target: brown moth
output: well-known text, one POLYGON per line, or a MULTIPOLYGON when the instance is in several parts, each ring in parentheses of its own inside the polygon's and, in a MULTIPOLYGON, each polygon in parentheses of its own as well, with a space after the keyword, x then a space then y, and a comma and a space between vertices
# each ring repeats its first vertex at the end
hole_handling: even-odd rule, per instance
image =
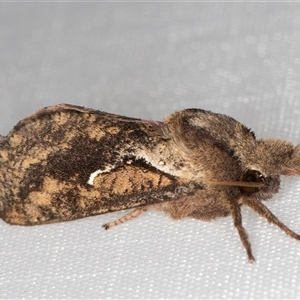
POLYGON ((106 229, 135 217, 150 208, 164 211, 176 220, 189 217, 206 221, 231 215, 250 261, 254 261, 248 236, 242 225, 241 206, 246 205, 294 238, 300 241, 300 236, 283 224, 262 202, 272 197, 279 189, 281 175, 300 175, 300 145, 295 147, 289 142, 276 139, 256 139, 254 133, 231 117, 199 109, 188 109, 173 113, 163 122, 149 121, 125 117, 72 105, 62 104, 44 108, 21 121, 13 128, 7 136, 0 139, 0 217, 9 224, 26 225, 33 225, 66 221, 131 208, 136 209, 118 220, 104 225, 106 229))

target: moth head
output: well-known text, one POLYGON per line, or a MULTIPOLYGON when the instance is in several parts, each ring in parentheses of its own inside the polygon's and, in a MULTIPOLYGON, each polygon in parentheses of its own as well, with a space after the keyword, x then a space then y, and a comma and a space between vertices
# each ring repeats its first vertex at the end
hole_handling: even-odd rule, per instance
POLYGON ((265 185, 266 180, 264 176, 259 171, 255 170, 247 170, 245 174, 243 176, 241 180, 242 184, 243 183, 240 187, 240 189, 243 194, 247 194, 251 195, 251 194, 259 192, 265 185), (249 183, 253 183, 254 184, 249 184, 249 183))
POLYGON ((257 199, 262 200, 270 199, 274 194, 278 192, 280 185, 280 174, 273 174, 263 175, 260 171, 251 169, 246 171, 243 176, 241 180, 243 184, 242 186, 239 186, 242 195, 248 197, 253 197, 257 199))
POLYGON ((243 195, 263 200, 271 198, 274 193, 278 192, 280 184, 280 175, 286 175, 290 176, 295 175, 300 175, 300 145, 295 147, 289 142, 277 139, 266 139, 262 140, 257 140, 256 150, 248 154, 247 166, 239 181, 225 182, 215 182, 214 184, 218 185, 223 184, 227 186, 234 186, 238 187, 243 195))
POLYGON ((257 141, 256 149, 255 153, 251 153, 249 157, 249 165, 251 165, 251 169, 256 169, 260 171, 266 177, 274 174, 291 176, 300 175, 300 145, 294 147, 292 143, 283 140, 277 139, 261 139, 257 141))
POLYGON ((239 189, 242 196, 250 197, 255 198, 259 200, 263 200, 270 199, 274 194, 278 192, 280 184, 280 175, 272 175, 265 177, 261 172, 257 170, 250 169, 246 170, 241 179, 237 181, 227 181, 223 182, 219 181, 211 182, 212 185, 219 185, 224 186, 235 187, 239 189))

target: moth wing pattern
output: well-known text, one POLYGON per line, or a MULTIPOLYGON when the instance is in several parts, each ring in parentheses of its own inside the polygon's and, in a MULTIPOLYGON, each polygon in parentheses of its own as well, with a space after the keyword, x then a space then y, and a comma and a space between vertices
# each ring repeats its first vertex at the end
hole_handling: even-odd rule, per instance
POLYGON ((160 124, 153 122, 148 122, 137 119, 123 117, 77 106, 62 104, 43 109, 19 122, 8 135, 1 142, 0 204, 1 216, 4 220, 12 224, 30 225, 65 221, 108 212, 153 204, 177 198, 193 193, 196 186, 188 182, 182 182, 176 177, 160 170, 149 164, 139 153, 143 153, 145 147, 152 152, 161 141, 160 124))

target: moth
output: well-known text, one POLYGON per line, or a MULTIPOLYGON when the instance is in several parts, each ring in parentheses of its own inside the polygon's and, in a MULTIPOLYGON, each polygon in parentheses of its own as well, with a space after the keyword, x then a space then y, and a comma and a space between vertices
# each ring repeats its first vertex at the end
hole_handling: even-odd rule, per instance
POLYGON ((300 240, 300 236, 283 224, 263 203, 279 191, 280 175, 300 175, 300 145, 295 147, 289 142, 278 139, 256 139, 252 131, 229 116, 199 109, 187 109, 173 113, 163 122, 150 121, 126 117, 68 104, 61 104, 44 108, 19 122, 6 137, 0 137, 0 217, 7 223, 19 225, 35 225, 66 221, 131 208, 135 209, 122 218, 104 225, 105 230, 136 217, 148 209, 154 209, 163 211, 176 220, 187 217, 208 221, 220 217, 231 216, 250 261, 254 260, 248 236, 242 224, 241 206, 248 206, 255 212, 277 226, 294 239, 300 240))

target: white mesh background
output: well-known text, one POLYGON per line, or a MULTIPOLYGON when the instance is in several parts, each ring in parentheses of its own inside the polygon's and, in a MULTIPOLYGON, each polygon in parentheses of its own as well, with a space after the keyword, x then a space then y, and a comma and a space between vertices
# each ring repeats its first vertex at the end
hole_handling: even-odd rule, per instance
MULTIPOLYGON (((278 137, 298 143, 300 139, 299 73, 300 69, 300 3, 0 3, 0 88, 1 134, 5 135, 18 121, 41 107, 66 102, 129 116, 158 120, 175 110, 191 107, 208 109, 230 115, 253 129, 258 137, 278 137)), ((130 299, 246 298, 300 298, 300 242, 292 239, 245 207, 243 211, 243 222, 248 231, 257 262, 250 265, 230 217, 207 223, 188 219, 176 222, 159 212, 148 212, 137 219, 108 231, 102 229, 101 224, 122 216, 124 211, 65 223, 32 227, 11 226, 0 220, 0 298, 67 298, 130 299)), ((267 205, 278 217, 294 230, 300 232, 300 178, 283 178, 280 192, 267 205)))

